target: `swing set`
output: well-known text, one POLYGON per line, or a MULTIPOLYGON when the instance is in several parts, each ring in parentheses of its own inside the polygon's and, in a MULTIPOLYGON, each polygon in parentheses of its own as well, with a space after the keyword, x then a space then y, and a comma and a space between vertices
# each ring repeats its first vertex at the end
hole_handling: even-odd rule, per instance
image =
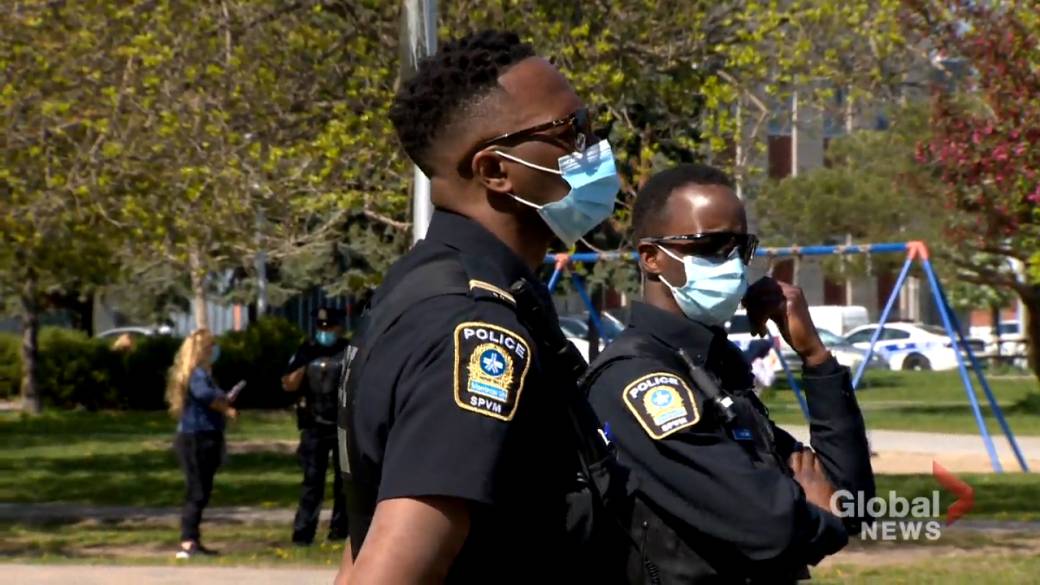
MULTIPOLYGON (((766 248, 758 248, 756 256, 769 258, 771 268, 776 258, 792 258, 796 260, 804 256, 822 256, 862 254, 905 253, 906 258, 892 291, 888 298, 863 360, 856 370, 852 383, 854 389, 858 388, 876 346, 914 263, 919 263, 927 279, 944 328, 951 341, 961 379, 981 437, 994 471, 1001 474, 1003 468, 983 416, 979 399, 969 371, 974 373, 991 410, 1008 442, 1021 470, 1029 472, 1028 464, 984 374, 982 366, 969 345, 956 315, 950 305, 931 263, 927 246, 921 240, 900 243, 766 248)), ((590 319, 598 332, 604 332, 600 315, 596 310, 580 275, 569 268, 573 263, 593 263, 601 261, 631 260, 639 258, 635 252, 614 252, 600 253, 550 254, 544 262, 555 267, 546 285, 551 293, 557 286, 564 272, 569 272, 571 283, 589 312, 590 319)), ((804 416, 808 422, 808 405, 792 371, 780 351, 775 350, 804 416)))

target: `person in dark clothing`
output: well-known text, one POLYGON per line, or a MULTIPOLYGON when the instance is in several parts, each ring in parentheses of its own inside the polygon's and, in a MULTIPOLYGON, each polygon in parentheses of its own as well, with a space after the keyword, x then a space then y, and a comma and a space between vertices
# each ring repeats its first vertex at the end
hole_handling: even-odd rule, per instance
POLYGON ((317 528, 326 482, 326 474, 331 456, 334 469, 334 503, 327 540, 341 541, 347 538, 347 515, 336 436, 337 405, 336 396, 347 341, 343 339, 342 312, 334 307, 321 307, 315 313, 316 330, 314 338, 302 344, 292 356, 281 382, 285 391, 300 393, 297 405, 297 425, 300 432, 300 441, 297 453, 303 474, 299 504, 293 525, 292 542, 304 546, 312 544, 317 528))
POLYGON ((569 247, 612 213, 619 184, 609 144, 592 133, 586 108, 562 73, 511 32, 484 31, 447 43, 402 86, 390 116, 408 156, 430 177, 434 212, 426 237, 389 269, 348 352, 340 424, 346 465, 351 547, 345 552, 337 583, 586 583, 593 571, 574 556, 576 534, 568 530, 568 498, 580 478, 577 441, 588 436, 599 440, 596 424, 580 434, 570 422, 568 405, 580 399, 573 378, 568 386, 553 371, 558 358, 532 330, 547 321, 565 346, 547 289, 534 276, 555 237, 569 247))
POLYGON ((238 416, 225 394, 211 379, 211 366, 219 357, 219 348, 209 330, 199 329, 187 336, 180 348, 168 376, 166 396, 171 414, 178 418, 175 448, 180 465, 185 475, 186 492, 181 517, 181 546, 175 557, 186 560, 197 554, 216 554, 201 544, 200 527, 202 515, 212 493, 214 476, 225 455, 225 419, 238 416))
POLYGON ((789 583, 808 576, 807 567, 840 550, 858 529, 859 518, 840 518, 832 512, 830 500, 836 487, 873 496, 875 490, 863 420, 851 387, 849 371, 837 363, 819 339, 801 289, 766 277, 747 286, 746 269, 758 240, 748 233, 744 208, 725 173, 704 165, 683 165, 653 176, 638 194, 633 211, 633 229, 645 285, 643 302, 634 303, 629 327, 592 365, 583 382, 594 408, 618 450, 620 462, 631 470, 629 486, 635 497, 631 527, 634 540, 644 543, 641 557, 629 561, 629 575, 635 575, 648 560, 656 565, 658 583, 789 583), (810 417, 811 450, 774 424, 753 392, 748 363, 722 327, 743 301, 754 333, 763 336, 771 319, 790 346, 801 356, 810 417))

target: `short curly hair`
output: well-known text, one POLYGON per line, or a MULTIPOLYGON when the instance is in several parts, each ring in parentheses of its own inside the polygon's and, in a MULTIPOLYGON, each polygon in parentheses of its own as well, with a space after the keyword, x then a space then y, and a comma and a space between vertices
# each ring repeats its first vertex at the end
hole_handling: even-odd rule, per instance
POLYGON ((667 203, 672 193, 682 187, 689 185, 717 185, 733 188, 734 184, 731 178, 723 171, 708 165, 688 162, 663 171, 652 176, 637 194, 632 213, 633 242, 638 242, 645 237, 665 235, 656 233, 657 226, 667 215, 667 203))
POLYGON ((435 54, 422 61, 415 75, 402 85, 390 110, 390 117, 402 145, 408 156, 429 176, 433 175, 428 153, 439 133, 456 121, 461 113, 487 95, 496 87, 498 78, 513 65, 535 55, 533 48, 522 42, 516 33, 486 30, 457 39, 446 44, 435 54))

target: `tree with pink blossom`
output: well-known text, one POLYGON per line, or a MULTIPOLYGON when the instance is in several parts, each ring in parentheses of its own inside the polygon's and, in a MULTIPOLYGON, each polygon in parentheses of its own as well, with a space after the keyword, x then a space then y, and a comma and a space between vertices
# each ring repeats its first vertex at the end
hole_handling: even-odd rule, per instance
POLYGON ((1029 365, 1040 378, 1040 16, 1034 0, 991 3, 966 0, 914 0, 910 2, 915 18, 910 20, 929 42, 939 74, 932 99, 931 136, 918 146, 918 160, 928 166, 940 180, 940 192, 947 212, 946 235, 953 251, 950 261, 958 270, 959 280, 1013 291, 1027 308, 1024 326, 1029 343, 1029 365), (962 64, 960 75, 953 68, 962 64))

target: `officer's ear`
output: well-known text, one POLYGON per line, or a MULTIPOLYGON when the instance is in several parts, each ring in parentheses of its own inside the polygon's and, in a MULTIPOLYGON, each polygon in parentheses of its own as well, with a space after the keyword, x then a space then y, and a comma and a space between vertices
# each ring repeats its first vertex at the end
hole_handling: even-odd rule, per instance
POLYGON ((513 193, 514 187, 503 159, 490 149, 484 149, 475 154, 472 160, 471 167, 473 175, 486 189, 497 193, 508 194, 513 193))
POLYGON ((637 250, 639 259, 640 267, 644 275, 654 280, 661 274, 663 269, 661 265, 663 253, 657 245, 644 241, 637 244, 637 250))

